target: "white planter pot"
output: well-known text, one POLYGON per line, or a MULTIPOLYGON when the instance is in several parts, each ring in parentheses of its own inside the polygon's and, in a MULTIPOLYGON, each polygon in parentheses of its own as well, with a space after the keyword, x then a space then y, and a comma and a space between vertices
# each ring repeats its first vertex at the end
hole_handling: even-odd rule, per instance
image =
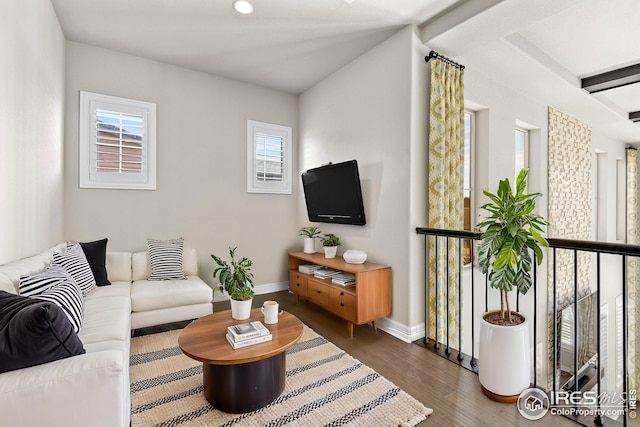
POLYGON ((232 318, 238 320, 244 320, 249 319, 252 305, 252 299, 241 301, 230 299, 231 304, 232 318))
POLYGON ((324 251, 325 255, 325 258, 335 258, 335 257, 337 253, 337 246, 323 246, 324 251))
POLYGON ((528 322, 526 318, 522 324, 511 326, 502 326, 494 325, 484 320, 486 313, 484 313, 481 320, 479 343, 479 380, 486 394, 491 397, 486 391, 504 398, 495 400, 508 401, 514 401, 521 392, 530 387, 531 379, 531 359, 528 322))
POLYGON ((308 237, 304 237, 304 248, 303 252, 308 254, 312 254, 316 252, 315 247, 315 238, 308 237))

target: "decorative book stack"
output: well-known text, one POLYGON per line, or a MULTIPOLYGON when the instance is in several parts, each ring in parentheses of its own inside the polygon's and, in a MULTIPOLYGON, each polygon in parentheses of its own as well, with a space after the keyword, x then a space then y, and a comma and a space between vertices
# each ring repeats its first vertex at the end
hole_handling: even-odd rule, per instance
POLYGON ((272 340, 272 335, 269 330, 259 321, 252 322, 230 326, 227 329, 226 337, 231 346, 235 349, 253 345, 272 340))
POLYGON ((317 270, 321 268, 322 268, 322 266, 315 264, 303 264, 298 267, 298 271, 299 271, 306 274, 312 274, 317 270))
POLYGON ((340 273, 340 271, 326 267, 322 267, 314 271, 314 277, 320 278, 322 279, 331 277, 336 275, 340 273))
POLYGON ((334 283, 343 286, 350 286, 355 285, 356 280, 355 278, 355 274, 347 273, 339 273, 339 274, 332 276, 332 283, 334 283))

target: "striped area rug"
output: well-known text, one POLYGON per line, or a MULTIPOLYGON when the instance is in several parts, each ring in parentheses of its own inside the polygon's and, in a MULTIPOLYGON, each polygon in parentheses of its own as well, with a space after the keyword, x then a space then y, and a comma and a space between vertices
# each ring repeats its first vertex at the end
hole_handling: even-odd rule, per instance
POLYGON ((279 398, 264 408, 245 414, 230 414, 217 410, 206 401, 203 394, 201 364, 183 355, 177 345, 179 330, 133 338, 131 342, 130 374, 131 380, 131 427, 162 426, 323 426, 414 426, 426 418, 432 411, 377 373, 305 326, 302 339, 287 352, 285 389, 279 398))

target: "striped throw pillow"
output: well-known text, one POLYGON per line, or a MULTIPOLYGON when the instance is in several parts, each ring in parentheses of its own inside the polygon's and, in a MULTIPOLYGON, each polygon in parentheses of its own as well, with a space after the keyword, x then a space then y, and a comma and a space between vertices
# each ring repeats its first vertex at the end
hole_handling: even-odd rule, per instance
POLYGON ((163 240, 147 239, 151 271, 149 280, 187 280, 183 270, 183 248, 184 242, 182 238, 177 239, 163 240))
POLYGON ((84 303, 81 291, 79 287, 75 282, 73 278, 63 267, 53 264, 43 272, 35 275, 21 277, 19 287, 21 295, 52 302, 61 308, 71 323, 76 334, 81 330, 84 311, 84 303))
POLYGON ((53 264, 61 266, 72 276, 82 292, 83 296, 86 295, 96 288, 96 282, 91 269, 88 263, 84 253, 81 247, 78 243, 68 243, 64 253, 54 253, 53 258, 53 264))
POLYGON ((20 277, 19 286, 19 294, 25 296, 30 296, 39 294, 47 290, 52 287, 62 283, 70 278, 69 274, 60 266, 51 265, 42 273, 20 277))
POLYGON ((31 296, 34 298, 52 302, 61 308, 71 323, 75 332, 80 332, 84 315, 84 303, 82 293, 79 287, 69 275, 68 280, 54 286, 37 295, 31 296))

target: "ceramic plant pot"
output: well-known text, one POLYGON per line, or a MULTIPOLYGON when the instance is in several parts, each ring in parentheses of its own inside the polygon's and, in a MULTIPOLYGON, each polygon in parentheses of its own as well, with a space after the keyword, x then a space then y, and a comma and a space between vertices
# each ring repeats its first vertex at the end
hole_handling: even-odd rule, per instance
POLYGON ((324 251, 325 255, 325 258, 335 258, 335 257, 337 253, 337 246, 323 246, 324 251))
POLYGON ((231 305, 232 318, 238 320, 244 320, 249 319, 252 305, 252 299, 240 301, 230 299, 231 305))
POLYGON ((531 386, 531 360, 528 322, 525 317, 523 324, 504 326, 491 324, 485 320, 485 317, 493 312, 483 313, 481 321, 479 343, 479 380, 486 395, 495 400, 507 402, 516 401, 520 393, 531 386))
POLYGON ((305 237, 304 240, 304 248, 303 252, 308 254, 312 254, 316 252, 315 247, 315 238, 309 237, 305 237))

